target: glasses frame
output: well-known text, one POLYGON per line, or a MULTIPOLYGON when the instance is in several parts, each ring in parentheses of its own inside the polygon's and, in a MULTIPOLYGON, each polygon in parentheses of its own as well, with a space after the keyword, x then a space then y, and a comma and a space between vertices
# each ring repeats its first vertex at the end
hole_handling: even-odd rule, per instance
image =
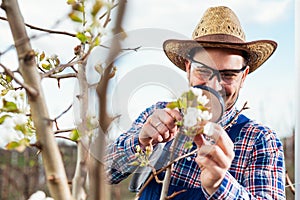
MULTIPOLYGON (((220 83, 221 81, 221 73, 227 72, 228 73, 239 73, 244 71, 247 67, 247 65, 244 66, 240 69, 230 69, 218 70, 208 66, 208 65, 205 64, 199 61, 197 61, 193 59, 189 60, 191 61, 191 69, 193 65, 193 63, 197 63, 203 66, 203 68, 205 68, 211 70, 213 72, 211 76, 209 77, 208 81, 212 80, 214 76, 215 78, 215 75, 220 83)), ((223 81, 225 82, 224 79, 223 81)))

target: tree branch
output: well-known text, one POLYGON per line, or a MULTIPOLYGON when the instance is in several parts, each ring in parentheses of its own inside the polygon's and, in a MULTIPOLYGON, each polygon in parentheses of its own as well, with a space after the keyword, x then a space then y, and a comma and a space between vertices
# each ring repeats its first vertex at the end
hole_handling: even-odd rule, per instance
MULTIPOLYGON (((95 151, 97 151, 99 155, 99 158, 92 157, 90 168, 93 176, 90 182, 91 188, 91 200, 105 200, 107 199, 105 195, 107 185, 105 180, 107 180, 104 167, 106 164, 102 163, 106 146, 106 143, 104 135, 106 133, 109 126, 112 120, 112 118, 108 115, 106 105, 106 98, 108 83, 110 79, 110 74, 113 68, 113 62, 116 57, 120 51, 120 43, 117 37, 114 37, 110 50, 109 54, 106 60, 106 67, 102 76, 96 89, 97 94, 99 98, 99 124, 100 126, 98 135, 95 141, 95 151)), ((125 10, 126 0, 120 0, 119 3, 117 16, 114 29, 113 28, 115 34, 119 34, 122 30, 121 26, 125 10)))
MULTIPOLYGON (((65 35, 73 37, 76 37, 76 34, 70 33, 63 31, 58 31, 47 29, 42 28, 34 26, 35 25, 31 25, 27 23, 24 23, 24 25, 34 30, 42 31, 45 32, 53 34, 58 34, 65 35)), ((0 20, 7 21, 8 21, 8 19, 4 17, 1 17, 0 15, 0 20)))
POLYGON ((23 83, 15 77, 13 72, 9 69, 4 66, 4 65, 0 63, 0 66, 4 69, 6 74, 13 78, 14 81, 20 85, 32 96, 37 96, 38 94, 36 90, 32 87, 31 87, 25 83, 23 83))

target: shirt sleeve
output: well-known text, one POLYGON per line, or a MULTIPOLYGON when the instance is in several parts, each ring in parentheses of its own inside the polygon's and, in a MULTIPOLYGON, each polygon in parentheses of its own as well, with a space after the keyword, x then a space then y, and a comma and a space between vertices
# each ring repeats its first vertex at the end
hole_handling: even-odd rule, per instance
POLYGON ((242 183, 239 183, 228 171, 219 188, 215 193, 210 196, 204 191, 207 199, 246 199, 268 199, 270 200, 285 199, 285 172, 283 148, 281 142, 274 134, 267 131, 263 131, 257 135, 252 151, 249 155, 253 155, 249 159, 249 161, 244 174, 242 178, 242 183))
POLYGON ((132 173, 133 173, 138 166, 129 165, 136 159, 135 155, 136 151, 135 147, 139 144, 138 140, 138 136, 145 122, 149 116, 153 113, 155 109, 164 107, 165 103, 158 103, 148 108, 143 112, 139 116, 132 125, 130 129, 126 132, 121 134, 113 143, 109 144, 106 150, 105 160, 106 170, 108 181, 112 184, 116 184, 126 178, 132 173))

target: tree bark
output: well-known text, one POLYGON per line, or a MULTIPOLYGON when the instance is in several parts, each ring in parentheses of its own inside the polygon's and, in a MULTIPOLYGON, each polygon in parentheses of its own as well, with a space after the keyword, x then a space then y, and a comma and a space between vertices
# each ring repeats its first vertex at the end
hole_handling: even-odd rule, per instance
POLYGON ((47 109, 43 92, 41 85, 41 79, 36 67, 35 54, 31 47, 31 46, 25 27, 23 18, 21 14, 17 0, 3 0, 1 6, 6 12, 7 17, 14 40, 19 62, 19 70, 24 80, 24 83, 28 85, 31 88, 26 90, 31 110, 31 114, 36 130, 37 145, 40 147, 46 174, 46 180, 50 191, 50 195, 55 199, 60 200, 70 200, 72 198, 66 175, 64 166, 60 152, 53 133, 52 121, 49 118, 48 110, 47 109))

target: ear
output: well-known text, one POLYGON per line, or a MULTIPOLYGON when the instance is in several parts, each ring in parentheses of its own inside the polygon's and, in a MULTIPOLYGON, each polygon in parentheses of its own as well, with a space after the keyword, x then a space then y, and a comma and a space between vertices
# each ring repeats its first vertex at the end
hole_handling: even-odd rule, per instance
POLYGON ((248 67, 244 70, 242 78, 241 85, 240 87, 242 88, 245 80, 249 72, 249 66, 246 66, 248 67))
POLYGON ((187 76, 188 80, 190 76, 190 72, 191 62, 190 61, 186 59, 185 61, 185 65, 187 76))

